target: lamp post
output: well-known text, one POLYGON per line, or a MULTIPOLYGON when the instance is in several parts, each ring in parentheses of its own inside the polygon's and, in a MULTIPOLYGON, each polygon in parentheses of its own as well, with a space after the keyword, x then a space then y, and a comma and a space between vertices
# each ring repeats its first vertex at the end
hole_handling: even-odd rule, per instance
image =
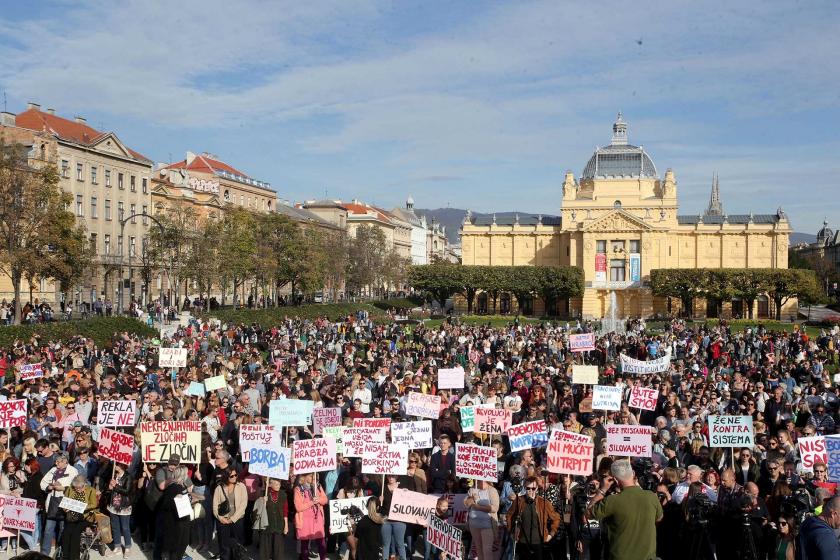
MULTIPOLYGON (((119 275, 117 312, 120 316, 124 310, 123 305, 124 291, 123 268, 124 250, 123 252, 124 233, 125 227, 129 220, 138 216, 150 219, 159 227, 162 235, 165 235, 165 229, 162 223, 152 215, 145 213, 132 213, 132 214, 120 220, 120 239, 121 241, 119 249, 119 275)), ((129 271, 131 275, 131 251, 129 251, 129 271)), ((171 261, 169 272, 171 278, 171 261)))

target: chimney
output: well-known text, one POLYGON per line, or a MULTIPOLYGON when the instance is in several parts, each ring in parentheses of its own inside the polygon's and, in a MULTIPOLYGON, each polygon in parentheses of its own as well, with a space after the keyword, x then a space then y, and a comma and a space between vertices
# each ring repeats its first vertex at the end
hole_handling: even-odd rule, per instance
POLYGON ((39 111, 40 111, 40 104, 32 102, 28 102, 27 105, 27 110, 32 109, 39 111))
POLYGON ((188 151, 186 153, 186 158, 185 163, 187 166, 189 165, 195 160, 196 156, 197 155, 192 152, 188 151))
POLYGON ((75 122, 82 124, 86 124, 86 120, 84 117, 80 116, 76 116, 75 118, 75 122))
POLYGON ((3 111, 5 112, 0 112, 0 126, 8 126, 13 127, 16 123, 16 115, 12 113, 3 111))
POLYGON ((51 115, 55 115, 55 109, 53 108, 48 108, 46 111, 47 113, 51 115))

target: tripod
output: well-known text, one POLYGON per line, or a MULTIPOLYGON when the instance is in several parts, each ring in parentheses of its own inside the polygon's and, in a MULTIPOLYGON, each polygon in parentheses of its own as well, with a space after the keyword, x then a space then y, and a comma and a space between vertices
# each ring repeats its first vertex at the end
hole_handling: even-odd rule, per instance
POLYGON ((708 520, 701 519, 692 523, 691 536, 691 543, 689 549, 691 552, 690 560, 702 560, 713 559, 714 556, 708 530, 708 520))
POLYGON ((741 525, 742 531, 742 546, 740 550, 740 560, 759 560, 753 537, 752 528, 749 513, 742 513, 742 521, 741 525))

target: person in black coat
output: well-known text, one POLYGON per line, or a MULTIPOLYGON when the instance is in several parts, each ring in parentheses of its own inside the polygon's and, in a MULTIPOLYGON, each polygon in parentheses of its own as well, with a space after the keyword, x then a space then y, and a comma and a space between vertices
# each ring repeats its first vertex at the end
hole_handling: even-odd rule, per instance
POLYGON ((430 469, 430 481, 429 488, 432 493, 441 493, 445 491, 447 479, 451 476, 455 477, 455 455, 452 451, 452 445, 449 437, 445 435, 441 435, 439 440, 440 450, 432 455, 429 465, 430 469))
POLYGON ((159 501, 155 512, 157 523, 155 545, 153 556, 154 560, 162 560, 163 554, 172 559, 178 559, 183 558, 189 544, 191 523, 190 516, 179 517, 174 499, 181 495, 187 495, 185 486, 179 481, 174 481, 164 491, 159 501))
POLYGON ((382 525, 384 521, 382 516, 379 512, 380 507, 378 497, 372 496, 367 503, 367 513, 354 528, 352 537, 357 541, 355 560, 379 560, 382 556, 381 552, 382 542, 382 525))

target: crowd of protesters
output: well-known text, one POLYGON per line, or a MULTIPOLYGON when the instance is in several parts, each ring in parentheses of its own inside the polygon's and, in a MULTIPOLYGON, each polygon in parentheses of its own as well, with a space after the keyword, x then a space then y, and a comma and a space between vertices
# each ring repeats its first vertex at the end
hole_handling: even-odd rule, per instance
MULTIPOLYGON (((389 519, 389 507, 396 488, 443 496, 434 513, 452 521, 451 495, 464 494, 463 558, 630 559, 677 558, 840 559, 840 496, 825 461, 804 465, 796 442, 801 438, 837 434, 840 385, 836 376, 840 335, 837 329, 811 337, 802 330, 775 333, 757 325, 737 332, 726 325, 688 325, 676 320, 654 332, 638 321, 624 334, 597 335, 595 351, 570 352, 568 335, 591 330, 587 323, 511 323, 504 327, 462 325, 451 319, 436 327, 376 322, 362 314, 337 321, 289 319, 270 327, 193 322, 162 342, 119 333, 103 348, 81 337, 66 341, 20 340, 0 355, 0 400, 27 399, 29 415, 25 424, 0 430, 0 492, 37 500, 40 510, 36 531, 0 540, 0 547, 20 545, 49 555, 61 547, 65 558, 77 558, 84 534, 104 534, 101 553, 129 555, 135 546, 152 551, 154 559, 181 560, 189 545, 206 557, 271 559, 336 554, 357 560, 447 557, 424 540, 424 527, 389 519), (270 481, 250 473, 239 449, 239 426, 268 422, 270 400, 311 399, 316 407, 340 407, 345 425, 365 416, 407 421, 406 401, 412 391, 442 396, 440 417, 433 421, 433 448, 411 450, 407 474, 382 478, 362 474, 358 458, 339 457, 337 470, 270 481), (134 399, 138 404, 138 421, 196 420, 202 423, 201 462, 192 465, 173 454, 164 465, 142 461, 139 432, 130 465, 116 465, 98 453, 97 401, 134 399), (460 408, 480 404, 513 410, 513 424, 544 419, 548 428, 588 436, 595 445, 594 471, 587 477, 548 473, 544 446, 511 454, 506 437, 492 439, 462 428, 460 408), (470 441, 497 448, 498 483, 456 478, 455 445, 470 441), (606 452, 606 425, 635 424, 651 426, 652 456, 644 458, 611 457, 606 452), (739 448, 710 447, 707 415, 751 415, 755 445, 739 448), (572 363, 598 364, 601 384, 624 387, 624 403, 618 411, 591 410, 592 385, 572 384, 572 363), (366 507, 354 518, 350 533, 330 535, 328 500, 370 496, 366 507), (666 371, 644 375, 622 374, 621 354, 644 361, 671 356, 666 371), (174 370, 156 367, 159 345, 189 348, 188 366, 174 370), (656 388, 659 400, 652 411, 627 408, 629 393, 635 385, 656 388), (466 373, 464 390, 438 389, 437 369, 461 365, 466 373), (189 383, 224 374, 227 387, 199 396, 188 395, 189 383), (57 505, 63 495, 89 504, 83 513, 63 511, 57 505), (20 368, 25 363, 41 363, 44 376, 21 382, 20 368), (183 517, 177 500, 185 495, 205 513, 183 517)), ((311 426, 292 426, 283 431, 289 442, 316 437, 311 426)))

